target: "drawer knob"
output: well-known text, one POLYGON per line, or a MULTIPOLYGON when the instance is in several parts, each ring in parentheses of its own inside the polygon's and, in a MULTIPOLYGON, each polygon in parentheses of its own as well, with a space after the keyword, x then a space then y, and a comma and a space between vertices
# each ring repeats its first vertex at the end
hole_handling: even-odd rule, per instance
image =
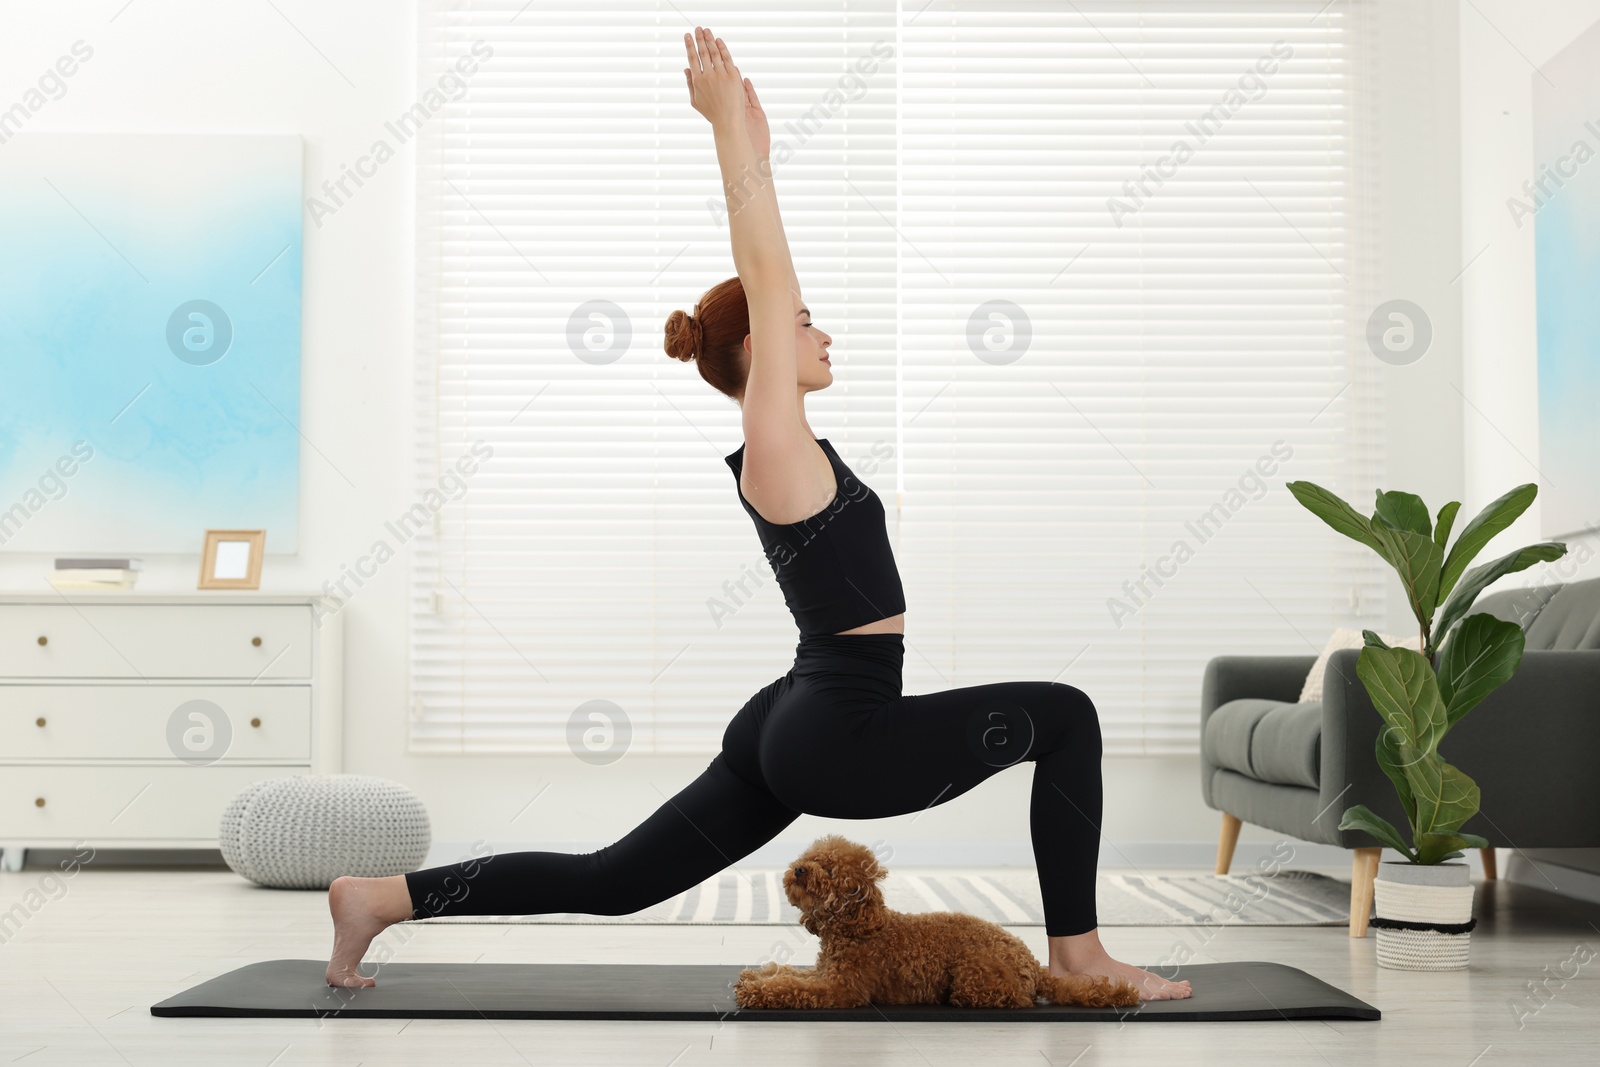
POLYGON ((46 726, 47 722, 46 718, 41 716, 41 717, 36 718, 36 727, 42 728, 46 726))
POLYGON ((34 802, 36 807, 43 808, 46 804, 45 798, 41 797, 37 797, 34 802))
POLYGON ((262 639, 258 636, 253 637, 251 642, 253 646, 258 647, 262 645, 262 639))
POLYGON ((261 725, 261 720, 258 716, 250 720, 250 725, 255 728, 259 728, 261 725))
POLYGON ((47 636, 41 635, 37 639, 37 644, 40 646, 44 646, 48 644, 48 640, 47 636))

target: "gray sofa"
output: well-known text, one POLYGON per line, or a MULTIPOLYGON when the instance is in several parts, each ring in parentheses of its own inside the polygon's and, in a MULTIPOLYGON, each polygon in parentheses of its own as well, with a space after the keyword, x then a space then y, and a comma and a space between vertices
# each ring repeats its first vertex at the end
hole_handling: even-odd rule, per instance
MULTIPOLYGON (((1218 656, 1206 665, 1201 694, 1201 789, 1206 805, 1223 813, 1216 873, 1227 874, 1241 823, 1248 822, 1300 840, 1353 849, 1350 937, 1365 936, 1381 846, 1365 831, 1337 829, 1344 810, 1359 802, 1391 822, 1409 840, 1409 828, 1393 786, 1375 762, 1374 745, 1382 721, 1355 672, 1359 648, 1332 654, 1320 703, 1295 703, 1316 655, 1218 656)), ((1483 855, 1486 877, 1495 878, 1494 848, 1584 848, 1600 846, 1600 778, 1593 769, 1600 752, 1600 582, 1600 578, 1569 583, 1502 590, 1480 597, 1474 609, 1523 626, 1527 646, 1518 673, 1454 725, 1440 746, 1440 753, 1479 783, 1482 809, 1462 828, 1491 842, 1483 855)))

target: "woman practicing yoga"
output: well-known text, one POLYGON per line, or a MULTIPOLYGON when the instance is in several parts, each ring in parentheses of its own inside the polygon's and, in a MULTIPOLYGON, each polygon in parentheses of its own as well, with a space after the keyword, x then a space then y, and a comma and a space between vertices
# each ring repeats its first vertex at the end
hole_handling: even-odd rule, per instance
POLYGON ((804 396, 831 384, 830 337, 815 326, 800 296, 770 174, 768 124, 752 85, 740 76, 723 41, 700 28, 685 37, 691 105, 711 122, 727 198, 736 276, 707 291, 692 317, 676 310, 666 322, 668 354, 697 362, 702 378, 740 403, 745 444, 727 458, 741 504, 750 515, 800 633, 793 668, 753 695, 728 723, 719 752, 703 773, 621 839, 593 853, 516 852, 384 878, 338 878, 328 892, 336 936, 325 979, 334 986, 371 986, 357 968, 373 939, 392 922, 442 915, 577 913, 623 916, 677 895, 746 857, 805 813, 831 818, 872 819, 912 813, 949 801, 1010 765, 1033 761, 1030 828, 1045 912, 1051 972, 1126 977, 1146 999, 1186 998, 1191 987, 1111 958, 1097 937, 1095 886, 1102 809, 1101 736, 1096 709, 1087 695, 1070 685, 1040 681, 999 682, 919 695, 902 695, 905 602, 878 495, 858 480, 826 439, 814 439, 805 417, 804 396))

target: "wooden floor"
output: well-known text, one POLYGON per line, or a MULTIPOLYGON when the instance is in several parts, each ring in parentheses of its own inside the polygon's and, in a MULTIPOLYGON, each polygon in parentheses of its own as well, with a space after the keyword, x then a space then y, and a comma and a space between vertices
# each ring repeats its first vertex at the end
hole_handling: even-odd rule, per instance
MULTIPOLYGON (((0 877, 0 914, 21 903, 26 919, 0 943, 0 1064, 53 1065, 428 1065, 617 1064, 686 1067, 693 1064, 953 1065, 1227 1064, 1495 1067, 1499 1065, 1593 1063, 1600 1036, 1600 908, 1524 885, 1479 882, 1469 971, 1439 974, 1396 972, 1376 967, 1374 933, 1355 941, 1341 928, 1106 928, 1101 936, 1114 955, 1150 967, 1186 944, 1196 961, 1272 960, 1297 966, 1380 1007, 1381 1023, 1325 1022, 1058 1024, 721 1023, 155 1019, 149 1005, 195 983, 249 962, 275 958, 324 958, 331 940, 323 893, 261 890, 223 869, 84 869, 68 881, 31 867, 0 877), (1529 984, 1543 981, 1549 992, 1534 1000, 1529 984)), ((797 927, 542 926, 409 926, 393 958, 406 961, 690 962, 737 966, 769 958, 785 943, 798 964, 814 962, 815 940, 797 927)), ((1012 928, 1043 956, 1046 943, 1042 927, 1012 928)))

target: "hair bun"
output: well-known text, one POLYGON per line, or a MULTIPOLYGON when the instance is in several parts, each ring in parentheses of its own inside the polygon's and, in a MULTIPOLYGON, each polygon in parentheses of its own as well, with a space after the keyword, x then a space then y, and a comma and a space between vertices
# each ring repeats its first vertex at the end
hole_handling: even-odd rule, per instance
POLYGON ((669 316, 666 324, 664 348, 669 356, 686 362, 693 360, 701 350, 702 342, 702 326, 699 320, 681 310, 674 310, 669 316))

